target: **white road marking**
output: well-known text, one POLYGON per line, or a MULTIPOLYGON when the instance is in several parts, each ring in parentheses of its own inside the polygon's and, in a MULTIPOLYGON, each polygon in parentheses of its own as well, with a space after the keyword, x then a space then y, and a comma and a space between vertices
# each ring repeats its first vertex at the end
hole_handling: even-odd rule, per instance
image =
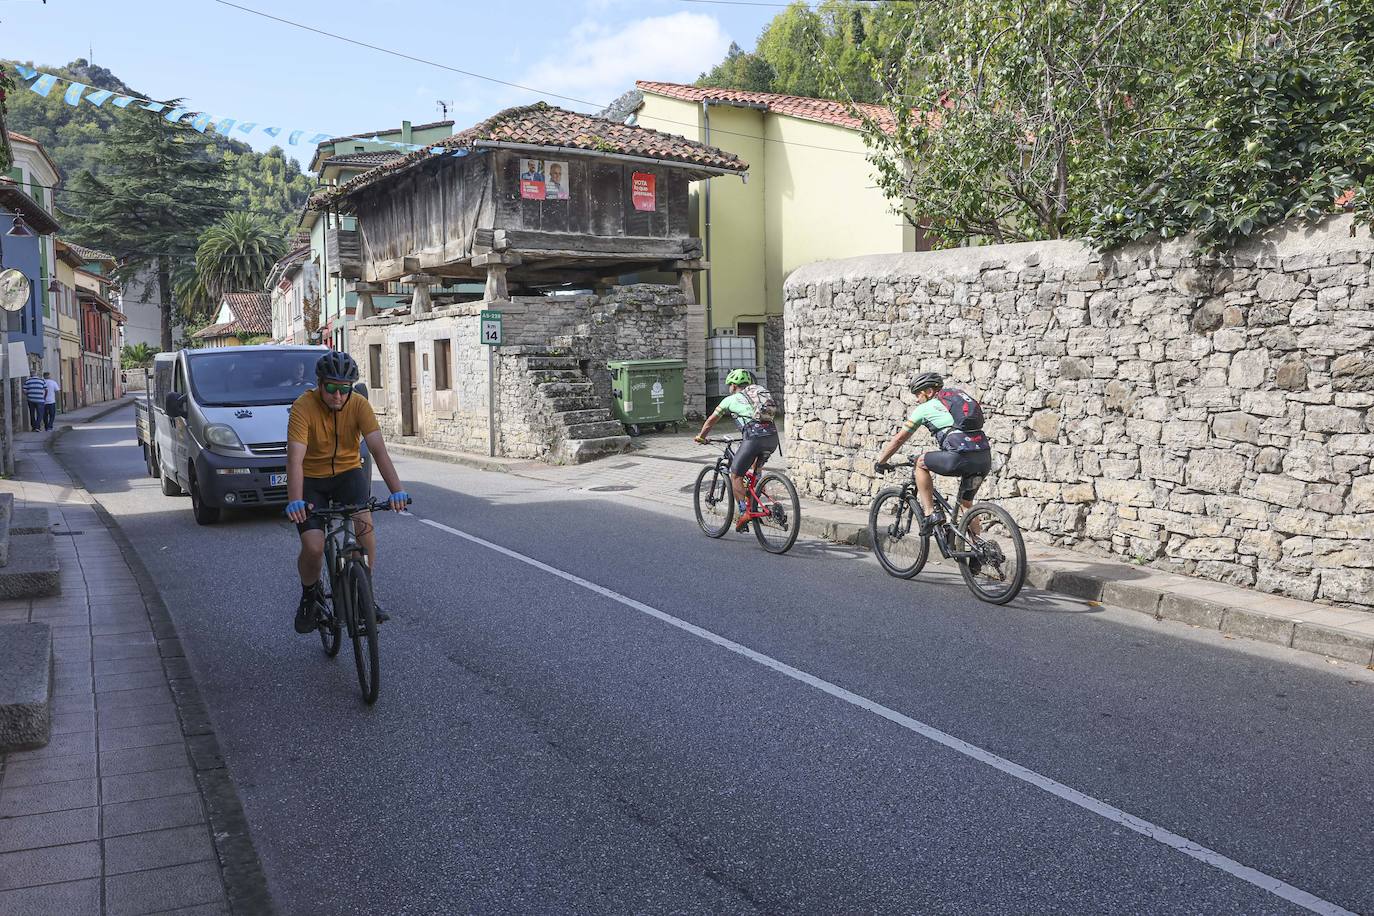
POLYGON ((1359 916, 1338 905, 1250 867, 1155 824, 860 695, 596 583, 500 545, 432 520, 414 516, 422 523, 562 579, 705 640, 845 702, 879 716, 947 748, 1128 829, 1314 913, 1330 916, 1359 916))

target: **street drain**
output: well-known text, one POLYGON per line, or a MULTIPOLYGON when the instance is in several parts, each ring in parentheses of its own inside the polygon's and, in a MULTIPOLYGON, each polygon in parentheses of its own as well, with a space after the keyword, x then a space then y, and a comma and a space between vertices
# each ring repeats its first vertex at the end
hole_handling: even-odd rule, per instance
MULTIPOLYGON (((67 531, 55 531, 52 533, 56 536, 73 536, 84 535, 84 531, 76 530, 71 530, 67 531)), ((38 531, 42 529, 34 529, 38 531)))
POLYGON ((634 468, 639 466, 636 462, 627 462, 615 465, 608 466, 608 469, 621 470, 634 468))
POLYGON ((591 487, 587 490, 594 492, 615 492, 626 491, 635 489, 634 485, 605 485, 601 486, 591 487))

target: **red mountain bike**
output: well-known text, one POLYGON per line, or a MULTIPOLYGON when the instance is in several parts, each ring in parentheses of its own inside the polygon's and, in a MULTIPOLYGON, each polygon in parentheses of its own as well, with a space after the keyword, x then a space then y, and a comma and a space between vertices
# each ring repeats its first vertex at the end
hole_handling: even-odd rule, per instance
MULTIPOLYGON (((800 518, 799 497, 794 484, 781 472, 770 470, 758 471, 757 466, 750 468, 744 477, 748 493, 748 511, 738 520, 737 530, 750 525, 762 548, 771 553, 783 554, 793 546, 799 534, 800 518)), ((694 506, 696 518, 703 533, 712 538, 720 538, 729 530, 736 510, 736 502, 731 488, 730 467, 734 457, 734 445, 742 441, 738 436, 705 440, 709 443, 723 443, 725 447, 723 454, 714 465, 703 468, 696 481, 694 492, 694 506)))

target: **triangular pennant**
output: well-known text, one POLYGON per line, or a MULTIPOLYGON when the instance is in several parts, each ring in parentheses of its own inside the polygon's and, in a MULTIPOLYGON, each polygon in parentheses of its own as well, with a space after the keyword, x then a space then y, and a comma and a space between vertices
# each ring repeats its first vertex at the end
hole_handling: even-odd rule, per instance
POLYGON ((430 154, 441 154, 444 152, 444 148, 439 146, 435 146, 430 148, 430 154))
POLYGON ((37 80, 29 87, 31 91, 46 98, 57 82, 57 78, 50 74, 41 74, 37 80))
POLYGON ((78 105, 84 91, 91 87, 78 83, 71 83, 68 87, 64 95, 64 102, 69 105, 74 106, 78 105))
POLYGON ((175 123, 179 122, 182 117, 189 113, 187 109, 183 108, 175 108, 166 114, 165 119, 168 121, 175 123))
POLYGON ((303 130, 293 130, 288 137, 288 144, 295 145, 299 143, 300 138, 304 132, 303 130))
POLYGON ((163 110, 167 107, 165 104, 153 101, 149 101, 143 106, 144 110, 155 112, 159 112, 163 110))
POLYGON ((85 101, 97 107, 102 106, 104 102, 111 98, 114 94, 112 91, 100 89, 93 92, 85 97, 85 101))
POLYGON ((266 127, 262 131, 269 136, 276 137, 280 134, 282 129, 279 127, 266 127))
POLYGON ((203 113, 194 118, 189 125, 201 133, 205 133, 211 121, 211 115, 203 113))
POLYGON ((26 81, 34 78, 39 73, 35 69, 21 64, 16 64, 15 69, 22 79, 26 81))
POLYGON ((257 122, 245 122, 238 125, 238 130, 246 134, 252 132, 257 126, 257 122))
POLYGON ((136 100, 130 96, 119 96, 112 104, 116 107, 121 108, 125 108, 136 100))
POLYGON ((314 135, 310 140, 309 143, 317 146, 324 141, 329 139, 329 135, 322 133, 314 135))
POLYGON ((216 127, 216 131, 223 135, 229 135, 237 121, 231 118, 226 118, 217 122, 216 127))

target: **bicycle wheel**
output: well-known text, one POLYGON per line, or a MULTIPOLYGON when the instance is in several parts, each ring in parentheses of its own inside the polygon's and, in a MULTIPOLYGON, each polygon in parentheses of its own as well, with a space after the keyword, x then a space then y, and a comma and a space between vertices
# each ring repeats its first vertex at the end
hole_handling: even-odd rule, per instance
POLYGON ((379 658, 377 625, 369 572, 362 562, 355 559, 348 562, 344 575, 344 586, 348 596, 349 609, 353 618, 353 625, 350 629, 360 688, 365 702, 370 705, 376 701, 379 688, 379 658))
POLYGON ((1003 509, 990 503, 977 503, 965 514, 959 523, 960 547, 970 549, 977 555, 973 559, 960 561, 960 570, 965 582, 978 599, 996 605, 1003 605, 1015 598, 1023 586, 1027 573, 1026 553, 1020 529, 1010 515, 1003 509), (974 519, 978 521, 980 529, 977 536, 970 535, 969 528, 974 519))
POLYGON ((769 512, 768 517, 752 520, 753 531, 761 546, 770 553, 782 554, 788 551, 795 543, 799 534, 800 522, 800 509, 799 498, 794 484, 784 474, 769 471, 763 474, 756 488, 759 510, 769 512))
MULTIPOLYGON (((318 629, 323 649, 327 657, 332 658, 337 656, 341 643, 341 615, 332 597, 331 597, 318 629)), ((331 590, 332 594, 337 594, 337 591, 331 590)))
POLYGON ((703 468, 697 479, 694 490, 694 508, 697 521, 703 533, 712 538, 721 538, 729 529, 735 507, 729 476, 719 465, 703 468))
POLYGON ((880 564, 889 575, 902 579, 911 579, 923 569, 929 554, 929 537, 920 535, 917 507, 912 499, 904 498, 900 488, 888 488, 879 492, 871 506, 868 522, 869 541, 880 564))

